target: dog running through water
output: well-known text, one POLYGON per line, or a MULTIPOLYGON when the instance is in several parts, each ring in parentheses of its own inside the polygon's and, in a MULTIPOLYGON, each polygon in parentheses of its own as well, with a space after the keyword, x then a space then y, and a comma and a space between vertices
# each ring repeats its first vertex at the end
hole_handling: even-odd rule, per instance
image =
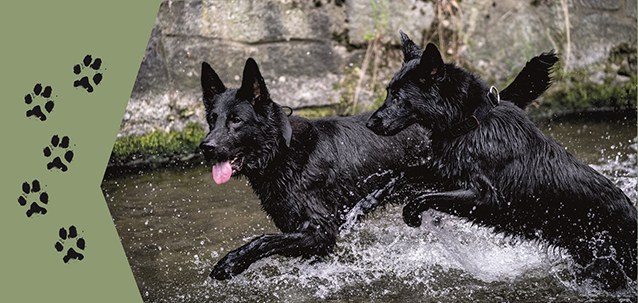
MULTIPOLYGON (((491 227, 497 232, 545 241, 552 245, 565 248, 582 268, 581 275, 599 281, 605 289, 619 289, 636 280, 637 218, 636 208, 626 195, 608 179, 587 165, 576 159, 559 144, 541 132, 514 103, 521 101, 496 96, 478 77, 450 63, 444 63, 436 46, 429 43, 423 53, 405 34, 401 33, 404 56, 404 64, 388 85, 388 94, 383 104, 369 119, 367 126, 377 134, 387 136, 401 134, 402 130, 415 124, 431 129, 431 158, 428 171, 436 175, 435 192, 423 194, 403 207, 403 219, 411 227, 421 226, 421 212, 433 209, 466 218, 478 224, 491 227)), ((537 57, 543 61, 558 60, 552 52, 537 57)))

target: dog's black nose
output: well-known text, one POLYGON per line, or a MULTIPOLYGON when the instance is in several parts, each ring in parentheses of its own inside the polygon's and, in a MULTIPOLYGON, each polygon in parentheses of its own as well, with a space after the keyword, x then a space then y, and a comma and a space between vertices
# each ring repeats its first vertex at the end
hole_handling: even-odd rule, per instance
POLYGON ((211 159, 215 149, 216 148, 215 143, 209 140, 205 140, 200 143, 199 147, 206 159, 209 160, 211 159))
POLYGON ((374 128, 376 120, 374 117, 370 117, 367 122, 366 125, 367 128, 372 129, 374 128))
POLYGON ((367 128, 371 130, 378 135, 380 135, 382 132, 382 126, 380 121, 381 120, 375 117, 372 117, 367 121, 366 126, 367 128))
POLYGON ((366 124, 366 127, 370 129, 372 128, 374 124, 372 120, 370 119, 369 119, 366 124))
POLYGON ((212 151, 210 150, 214 149, 214 146, 208 142, 201 142, 199 146, 200 149, 205 152, 208 151, 212 151))

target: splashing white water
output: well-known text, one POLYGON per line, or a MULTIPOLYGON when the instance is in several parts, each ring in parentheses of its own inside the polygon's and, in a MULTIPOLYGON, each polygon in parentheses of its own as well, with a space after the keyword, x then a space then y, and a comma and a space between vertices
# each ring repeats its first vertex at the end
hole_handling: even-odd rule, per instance
MULTIPOLYGON (((590 286, 577 285, 573 271, 574 265, 570 257, 559 249, 545 246, 541 243, 509 238, 492 232, 489 228, 477 227, 459 218, 433 211, 425 212, 421 228, 407 228, 401 218, 401 206, 391 206, 378 211, 362 221, 355 220, 364 213, 358 205, 348 215, 334 254, 320 262, 298 258, 270 257, 254 263, 246 272, 228 281, 209 281, 201 287, 202 296, 222 298, 230 302, 275 302, 279 301, 304 302, 320 299, 341 302, 355 298, 378 299, 384 301, 419 302, 428 298, 432 300, 458 301, 470 298, 487 301, 559 300, 606 296, 604 292, 590 286)), ((604 174, 621 187, 632 200, 636 201, 636 155, 632 154, 626 160, 610 161, 593 167, 604 174)), ((198 260, 192 263, 204 274, 214 265, 198 260)), ((630 298, 636 295, 630 292, 612 295, 617 299, 630 298)))
MULTIPOLYGON (((339 240, 336 252, 323 262, 294 258, 274 257, 263 259, 255 263, 245 272, 229 281, 210 281, 202 290, 215 297, 223 294, 227 290, 252 290, 242 296, 242 302, 249 296, 251 301, 261 302, 276 301, 283 298, 296 298, 290 301, 302 302, 311 298, 338 301, 343 298, 400 298, 406 302, 417 302, 427 297, 451 299, 458 296, 465 291, 448 287, 453 285, 472 288, 483 288, 492 284, 515 284, 531 277, 553 280, 550 284, 564 286, 558 277, 566 274, 562 271, 554 272, 556 268, 565 268, 569 258, 546 249, 537 243, 518 241, 493 234, 489 229, 473 226, 461 219, 434 212, 426 213, 423 226, 419 228, 406 228, 400 217, 401 207, 396 206, 355 225, 339 240), (259 295, 254 297, 256 291, 259 295)), ((209 271, 213 264, 205 264, 198 259, 196 266, 209 271)))
MULTIPOLYGON (((423 225, 419 228, 408 228, 401 219, 401 206, 390 206, 378 210, 361 221, 355 220, 364 213, 360 204, 347 215, 348 222, 342 227, 334 254, 321 261, 276 256, 265 258, 251 265, 245 272, 230 280, 220 281, 205 279, 215 262, 229 251, 222 250, 191 255, 187 264, 179 263, 185 272, 197 273, 192 282, 184 287, 184 281, 166 281, 166 293, 154 294, 154 302, 313 302, 326 299, 332 302, 366 301, 401 302, 441 301, 446 302, 472 301, 488 302, 517 301, 602 301, 610 297, 617 301, 635 301, 635 291, 610 294, 599 290, 595 287, 576 283, 573 272, 575 266, 570 257, 559 249, 545 246, 541 243, 509 238, 492 232, 489 228, 475 226, 459 218, 433 211, 423 213, 423 225)), ((608 157, 591 166, 611 179, 636 203, 636 153, 630 153, 616 158, 608 157)), ((632 147, 636 151, 636 139, 632 147)), ((251 236, 242 240, 249 241, 251 236)))
POLYGON ((617 154, 604 158, 599 159, 600 164, 590 165, 592 167, 614 181, 619 188, 623 190, 630 199, 636 205, 637 196, 636 189, 638 181, 637 174, 637 164, 636 151, 638 148, 638 137, 633 139, 633 142, 629 145, 634 151, 635 153, 617 154))

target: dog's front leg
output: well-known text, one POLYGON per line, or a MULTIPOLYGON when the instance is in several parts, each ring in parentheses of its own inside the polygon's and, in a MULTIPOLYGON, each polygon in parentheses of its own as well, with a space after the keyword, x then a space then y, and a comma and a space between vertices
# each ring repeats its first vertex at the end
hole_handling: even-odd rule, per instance
POLYGON ((401 200, 414 197, 416 192, 415 188, 419 188, 421 192, 424 189, 432 189, 437 185, 437 181, 425 165, 406 168, 408 169, 393 177, 383 186, 385 187, 373 191, 360 201, 361 210, 365 213, 369 213, 379 206, 387 203, 388 198, 395 196, 401 197, 401 200))
POLYGON ((360 206, 363 213, 367 213, 371 212, 377 208, 377 207, 386 203, 385 199, 391 194, 397 190, 397 188, 401 188, 406 184, 403 180, 404 173, 403 172, 397 177, 391 178, 384 186, 383 188, 377 189, 373 191, 364 198, 358 203, 360 206))
POLYGON ((415 227, 419 227, 421 224, 421 213, 426 210, 435 207, 440 203, 444 203, 446 208, 450 208, 451 205, 456 204, 461 204, 474 203, 480 196, 479 190, 475 189, 461 189, 445 192, 441 192, 427 193, 406 204, 403 209, 403 220, 408 226, 415 227))
POLYGON ((223 280, 231 278, 239 274, 248 268, 254 262, 262 258, 277 254, 288 256, 299 256, 306 255, 310 253, 320 255, 328 254, 334 245, 334 241, 320 241, 318 236, 309 232, 300 232, 296 233, 274 234, 263 235, 252 240, 248 243, 229 253, 218 262, 209 276, 218 280, 223 280))

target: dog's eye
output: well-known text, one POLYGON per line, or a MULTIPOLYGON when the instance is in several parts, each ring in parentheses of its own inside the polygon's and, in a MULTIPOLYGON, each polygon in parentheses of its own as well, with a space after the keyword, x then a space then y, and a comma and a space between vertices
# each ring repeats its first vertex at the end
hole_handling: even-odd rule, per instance
POLYGON ((229 119, 230 122, 234 124, 240 123, 242 121, 241 118, 240 118, 236 115, 235 114, 231 114, 228 119, 229 119))
POLYGON ((403 107, 403 103, 401 102, 401 98, 397 96, 397 97, 394 98, 393 101, 394 106, 400 109, 403 107))

